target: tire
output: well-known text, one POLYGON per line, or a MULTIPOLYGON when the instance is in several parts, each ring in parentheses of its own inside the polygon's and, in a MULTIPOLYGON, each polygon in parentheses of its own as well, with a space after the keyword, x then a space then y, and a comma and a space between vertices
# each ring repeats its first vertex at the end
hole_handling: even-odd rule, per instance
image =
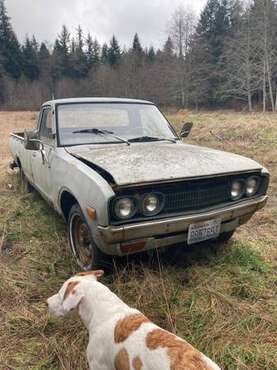
POLYGON ((77 203, 72 206, 68 218, 68 232, 69 244, 72 252, 78 265, 82 270, 87 271, 97 268, 103 267, 107 258, 98 248, 95 243, 91 234, 90 229, 79 205, 77 203))
POLYGON ((225 243, 226 243, 232 238, 235 231, 234 229, 233 231, 225 232, 221 234, 220 235, 217 240, 220 242, 225 243))
POLYGON ((28 180, 21 166, 19 173, 20 177, 20 187, 23 193, 31 193, 33 191, 33 187, 32 186, 28 180))

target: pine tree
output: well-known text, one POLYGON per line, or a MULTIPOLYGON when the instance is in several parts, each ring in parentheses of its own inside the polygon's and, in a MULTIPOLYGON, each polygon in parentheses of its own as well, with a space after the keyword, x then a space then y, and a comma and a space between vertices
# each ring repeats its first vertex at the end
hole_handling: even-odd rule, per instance
POLYGON ((81 28, 79 24, 77 31, 77 41, 75 45, 74 43, 74 47, 71 47, 71 53, 72 73, 72 77, 77 78, 83 78, 87 76, 88 71, 88 67, 86 55, 83 49, 84 49, 83 33, 81 28))
POLYGON ((149 48, 150 49, 146 51, 146 55, 147 61, 148 63, 153 64, 155 62, 156 54, 153 46, 152 46, 149 48))
POLYGON ((31 40, 31 44, 35 52, 38 53, 39 49, 39 45, 35 37, 35 35, 33 35, 31 40))
POLYGON ((88 69, 92 69, 91 68, 93 64, 93 41, 90 33, 88 33, 86 40, 86 56, 88 69))
POLYGON ((22 66, 22 57, 19 43, 10 23, 10 19, 7 14, 7 11, 5 5, 4 0, 0 0, 0 59, 2 63, 4 70, 12 77, 16 79, 20 78, 22 71, 21 64, 22 66))
POLYGON ((163 52, 164 52, 166 56, 171 57, 173 57, 174 53, 174 47, 171 37, 169 36, 163 47, 163 52))
POLYGON ((97 40, 97 39, 92 40, 92 38, 90 34, 88 34, 88 36, 86 40, 87 50, 86 54, 87 60, 88 65, 89 69, 93 66, 97 66, 100 62, 101 58, 100 53, 101 53, 101 49, 100 45, 97 40))
POLYGON ((40 74, 37 49, 37 44, 35 38, 31 40, 27 37, 23 46, 22 49, 23 62, 22 66, 24 74, 29 80, 33 81, 38 79, 40 74))
POLYGON ((108 60, 110 65, 113 66, 117 66, 120 62, 121 56, 121 52, 119 44, 115 36, 113 36, 110 42, 110 46, 108 50, 108 60))
POLYGON ((65 25, 63 25, 61 33, 58 37, 55 42, 53 54, 53 69, 52 73, 54 79, 58 79, 62 77, 71 77, 72 75, 72 69, 70 63, 70 34, 67 29, 65 25))
POLYGON ((230 14, 230 19, 231 33, 232 37, 234 36, 237 31, 238 33, 241 23, 243 15, 244 17, 245 12, 244 12, 242 0, 230 0, 229 10, 230 14))
POLYGON ((224 46, 226 41, 230 35, 231 30, 230 15, 230 0, 208 0, 206 6, 201 14, 192 45, 196 50, 190 51, 194 54, 194 58, 197 56, 194 62, 200 64, 192 66, 195 69, 210 71, 210 72, 205 82, 206 89, 205 94, 209 105, 219 104, 220 102, 218 92, 222 83, 222 59, 224 51, 224 46), (204 50, 201 52, 201 48, 204 50))
POLYGON ((108 43, 104 43, 102 47, 101 58, 101 60, 102 64, 106 64, 109 63, 109 48, 107 44, 108 43))
POLYGON ((143 53, 143 49, 140 42, 138 34, 136 33, 134 37, 133 42, 132 50, 136 55, 141 56, 142 56, 144 52, 143 53))
POLYGON ((51 85, 51 60, 51 56, 49 51, 45 43, 44 42, 40 45, 38 53, 38 62, 40 73, 40 78, 46 81, 47 81, 47 83, 51 85))

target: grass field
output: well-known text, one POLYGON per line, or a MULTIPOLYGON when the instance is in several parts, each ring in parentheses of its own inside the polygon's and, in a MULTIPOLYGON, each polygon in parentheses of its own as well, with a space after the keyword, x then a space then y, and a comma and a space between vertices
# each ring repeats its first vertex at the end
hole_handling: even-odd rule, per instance
MULTIPOLYGON (((115 267, 115 272, 102 280, 127 303, 140 309, 158 324, 185 338, 216 361, 224 369, 277 370, 277 285, 276 281, 277 247, 277 114, 245 114, 230 112, 211 112, 195 113, 183 111, 176 114, 168 114, 169 119, 179 128, 183 120, 192 121, 196 124, 188 142, 231 151, 254 158, 266 166, 271 173, 270 199, 266 208, 254 216, 248 224, 240 228, 231 242, 224 246, 215 243, 191 250, 180 248, 172 250, 172 258, 161 256, 133 258, 120 263, 115 267)), ((9 157, 7 146, 9 132, 35 125, 36 114, 25 112, 0 113, 0 313, 0 370, 16 369, 25 370, 30 369, 37 370, 54 369, 79 370, 87 368, 85 354, 88 336, 76 313, 65 319, 55 319, 47 315, 45 299, 58 290, 63 281, 77 270, 67 248, 65 224, 37 194, 22 194, 16 175, 7 172, 7 164, 9 157)))

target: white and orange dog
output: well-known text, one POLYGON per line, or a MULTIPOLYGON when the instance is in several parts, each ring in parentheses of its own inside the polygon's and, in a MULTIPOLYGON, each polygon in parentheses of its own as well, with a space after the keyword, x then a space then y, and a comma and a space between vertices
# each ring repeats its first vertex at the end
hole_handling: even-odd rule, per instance
POLYGON ((86 273, 79 273, 65 282, 59 292, 47 300, 50 313, 59 316, 64 316, 70 311, 77 308, 80 316, 89 333, 89 343, 87 349, 87 356, 89 364, 91 370, 221 370, 215 363, 182 339, 162 329, 150 321, 139 311, 128 306, 105 286, 96 280, 102 276, 104 272, 100 270, 86 273))

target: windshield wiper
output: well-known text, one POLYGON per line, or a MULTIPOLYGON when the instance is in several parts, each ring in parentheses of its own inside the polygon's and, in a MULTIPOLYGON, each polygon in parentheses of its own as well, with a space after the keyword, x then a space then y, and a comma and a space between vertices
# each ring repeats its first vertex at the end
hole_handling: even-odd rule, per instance
POLYGON ((168 141, 174 143, 176 143, 176 140, 167 138, 163 138, 148 136, 140 136, 142 137, 138 137, 130 139, 129 138, 129 142, 143 142, 164 141, 168 141))
POLYGON ((94 128, 90 129, 85 129, 74 131, 73 130, 73 134, 81 133, 89 133, 97 135, 108 135, 113 137, 120 141, 125 143, 128 145, 130 145, 130 143, 129 141, 122 138, 114 134, 114 132, 106 130, 96 129, 98 128, 94 128))

